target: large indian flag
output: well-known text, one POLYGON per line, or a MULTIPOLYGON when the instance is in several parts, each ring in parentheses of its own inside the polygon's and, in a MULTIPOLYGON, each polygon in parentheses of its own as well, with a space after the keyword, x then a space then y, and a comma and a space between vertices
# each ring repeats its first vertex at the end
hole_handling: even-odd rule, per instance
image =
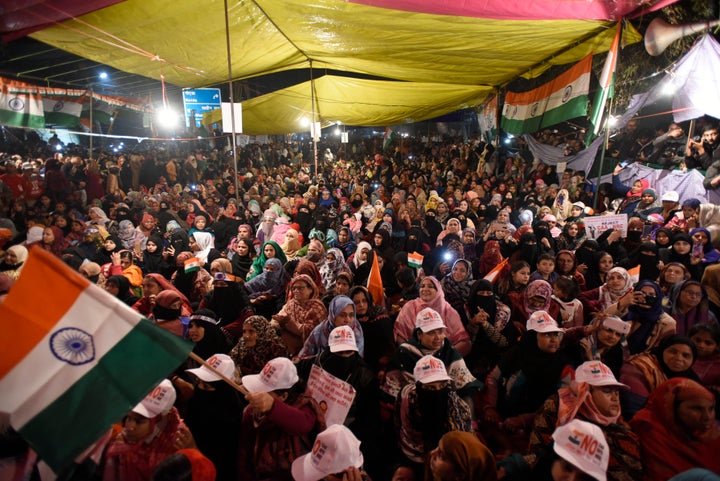
POLYGON ((507 132, 516 134, 531 133, 573 118, 587 115, 589 83, 593 56, 589 55, 571 68, 553 80, 533 90, 521 93, 507 92, 503 109, 501 127, 507 132))
POLYGON ((192 348, 192 344, 159 328, 103 290, 89 282, 47 251, 32 248, 22 274, 0 307, 0 324, 3 334, 0 338, 0 411, 10 414, 10 424, 25 438, 45 462, 57 472, 71 461, 119 420, 155 386, 185 359, 192 348))
POLYGON ((45 123, 42 100, 39 94, 18 89, 15 83, 11 81, 2 81, 0 84, 0 125, 18 127, 45 128, 45 123))
POLYGON ((45 121, 45 125, 62 126, 73 128, 80 125, 80 120, 83 104, 83 97, 57 96, 43 96, 43 102, 45 121))

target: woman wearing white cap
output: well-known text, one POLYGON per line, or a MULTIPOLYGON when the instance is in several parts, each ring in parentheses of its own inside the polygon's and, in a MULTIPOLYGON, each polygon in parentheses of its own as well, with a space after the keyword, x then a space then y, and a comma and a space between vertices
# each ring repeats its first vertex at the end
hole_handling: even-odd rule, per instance
POLYGON ((280 357, 269 361, 259 374, 243 376, 242 383, 249 393, 245 396, 249 404, 243 412, 243 416, 238 455, 238 479, 249 480, 290 480, 290 469, 293 461, 311 449, 311 432, 325 429, 323 413, 315 400, 310 397, 298 393, 294 388, 299 380, 295 366, 288 358, 280 357))
POLYGON ((559 389, 557 393, 546 400, 542 409, 535 417, 530 439, 529 451, 523 456, 513 455, 500 462, 501 468, 506 471, 507 479, 526 479, 552 442, 552 436, 555 428, 576 419, 594 424, 601 429, 609 445, 610 459, 607 476, 610 481, 634 480, 642 478, 642 464, 640 458, 640 447, 638 439, 621 417, 620 400, 620 389, 628 389, 625 385, 618 382, 610 369, 599 361, 588 361, 579 366, 575 373, 575 380, 571 382, 570 386, 559 389))
POLYGON ((149 479, 156 466, 165 458, 180 449, 196 447, 192 435, 181 419, 174 405, 176 393, 170 381, 165 379, 146 396, 123 420, 123 429, 109 445, 105 453, 103 481, 145 481, 149 479))

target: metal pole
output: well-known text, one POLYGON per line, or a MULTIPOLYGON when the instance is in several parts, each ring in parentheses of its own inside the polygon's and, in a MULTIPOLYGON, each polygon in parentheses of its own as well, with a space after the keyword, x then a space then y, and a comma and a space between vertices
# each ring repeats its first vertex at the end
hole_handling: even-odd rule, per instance
POLYGON ((603 173, 603 167, 607 149, 609 142, 609 136, 610 132, 609 125, 609 121, 612 110, 612 98, 610 98, 608 102, 608 107, 604 126, 605 130, 605 138, 602 145, 598 174, 593 202, 593 210, 597 212, 599 199, 599 189, 603 173))
POLYGON ((89 159, 93 159, 93 134, 94 130, 93 115, 93 91, 91 87, 90 92, 90 98, 89 107, 90 105, 89 114, 90 129, 89 150, 89 159))
POLYGON ((311 94, 312 112, 311 131, 311 135, 313 143, 313 148, 315 168, 315 178, 317 183, 318 175, 318 155, 317 146, 316 135, 319 137, 320 132, 315 132, 316 127, 315 118, 316 114, 315 107, 315 96, 314 81, 312 65, 312 60, 310 60, 311 94))
POLYGON ((225 29, 226 39, 226 49, 228 69, 229 89, 229 96, 231 108, 230 112, 231 118, 231 129, 234 178, 235 191, 236 201, 239 202, 238 167, 237 145, 235 131, 234 93, 232 66, 229 21, 228 5, 227 0, 224 0, 225 29))

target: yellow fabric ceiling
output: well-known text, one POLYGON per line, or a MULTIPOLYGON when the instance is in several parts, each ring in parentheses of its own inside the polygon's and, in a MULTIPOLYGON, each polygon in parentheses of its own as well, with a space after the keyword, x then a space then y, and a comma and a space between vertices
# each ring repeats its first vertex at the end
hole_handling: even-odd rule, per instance
MULTIPOLYGON (((320 121, 323 127, 339 122, 350 125, 383 126, 413 122, 436 117, 461 108, 471 107, 482 103, 493 90, 488 87, 368 80, 327 75, 315 80, 316 100, 316 121, 320 121)), ((305 82, 300 84, 246 101, 242 103, 243 119, 243 132, 250 135, 276 134, 309 130, 308 126, 303 127, 301 119, 312 120, 311 83, 305 82)), ((216 110, 205 115, 203 123, 207 124, 221 121, 220 111, 216 110)))
MULTIPOLYGON (((576 62, 589 53, 601 53, 608 49, 614 33, 613 22, 585 20, 501 20, 424 14, 372 7, 338 0, 229 0, 232 75, 236 79, 309 66, 361 73, 410 82, 460 85, 461 104, 466 103, 463 93, 467 86, 491 87, 503 85, 520 75, 537 76, 551 66, 576 62)), ((200 87, 220 84, 228 80, 224 10, 223 0, 128 0, 33 34, 35 39, 122 70, 158 79, 163 73, 166 81, 182 87, 200 87)), ((640 35, 630 26, 623 37, 626 43, 639 41, 640 35)), ((364 125, 373 123, 378 113, 370 110, 366 120, 357 122, 364 125)), ((430 102, 421 100, 415 107, 420 112, 430 102)), ((361 104, 357 102, 358 121, 363 118, 361 104)), ((421 120, 422 114, 411 112, 406 116, 421 120)))

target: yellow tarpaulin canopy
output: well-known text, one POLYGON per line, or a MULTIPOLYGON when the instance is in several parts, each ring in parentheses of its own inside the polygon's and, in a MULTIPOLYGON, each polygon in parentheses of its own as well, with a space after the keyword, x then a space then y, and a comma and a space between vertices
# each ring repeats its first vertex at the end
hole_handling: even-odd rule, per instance
MULTIPOLYGON (((233 79, 241 79, 298 68, 331 69, 411 82, 460 85, 460 105, 466 102, 462 92, 467 86, 499 87, 520 76, 535 77, 551 66, 572 63, 591 53, 601 53, 608 49, 614 33, 613 22, 597 20, 500 20, 419 13, 367 6, 340 0, 228 0, 228 7, 233 79)), ((35 39, 121 70, 158 79, 163 75, 166 81, 182 87, 205 87, 228 81, 224 7, 223 0, 127 0, 33 34, 35 39)), ((641 36, 630 25, 623 35, 626 43, 638 42, 641 36)), ((374 123, 379 115, 373 104, 360 124, 374 123)), ((362 114, 361 104, 349 107, 362 114)), ((419 118, 422 114, 410 112, 406 117, 419 118)), ((414 106, 421 110, 430 101, 414 106)))
MULTIPOLYGON (((315 118, 324 127, 338 122, 351 125, 382 126, 420 121, 440 116, 453 111, 482 103, 493 90, 488 87, 368 80, 327 75, 315 80, 316 100, 315 118)), ((305 82, 294 86, 242 102, 243 132, 250 135, 276 134, 309 130, 308 123, 312 118, 311 82, 305 82)), ((222 120, 219 109, 205 114, 203 123, 207 125, 222 120)))

